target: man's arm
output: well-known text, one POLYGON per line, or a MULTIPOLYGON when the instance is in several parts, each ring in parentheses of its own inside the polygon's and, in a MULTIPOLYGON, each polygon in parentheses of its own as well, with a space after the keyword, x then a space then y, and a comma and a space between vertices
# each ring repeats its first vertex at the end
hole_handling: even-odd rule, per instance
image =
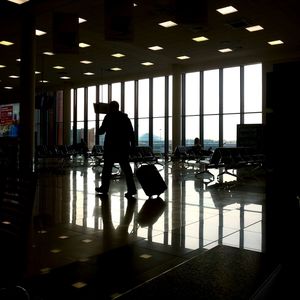
POLYGON ((98 134, 101 135, 105 133, 107 129, 107 120, 106 116, 105 116, 103 121, 101 125, 98 129, 98 134))

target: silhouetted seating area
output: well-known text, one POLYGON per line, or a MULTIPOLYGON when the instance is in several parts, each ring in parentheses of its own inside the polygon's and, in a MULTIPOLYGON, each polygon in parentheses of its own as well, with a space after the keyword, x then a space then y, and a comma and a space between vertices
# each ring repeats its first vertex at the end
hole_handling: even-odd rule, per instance
POLYGON ((130 154, 130 161, 134 163, 137 167, 143 164, 158 164, 162 166, 164 166, 164 164, 158 160, 162 157, 161 156, 157 156, 153 151, 152 147, 148 146, 136 146, 132 151, 130 154))
POLYGON ((203 149, 200 151, 195 151, 195 147, 193 146, 187 146, 180 145, 176 146, 175 150, 172 156, 172 160, 175 161, 177 160, 181 162, 188 163, 192 161, 197 162, 198 162, 202 159, 208 158, 212 155, 212 151, 203 149))
POLYGON ((246 147, 220 147, 215 149, 210 159, 200 160, 199 163, 204 166, 204 170, 196 173, 196 177, 205 173, 209 174, 211 177, 211 182, 215 179, 214 175, 208 169, 216 169, 223 168, 223 171, 219 172, 217 180, 222 175, 226 174, 231 175, 237 177, 237 175, 229 170, 235 170, 246 167, 255 168, 263 166, 264 160, 264 155, 256 152, 255 149, 246 147))

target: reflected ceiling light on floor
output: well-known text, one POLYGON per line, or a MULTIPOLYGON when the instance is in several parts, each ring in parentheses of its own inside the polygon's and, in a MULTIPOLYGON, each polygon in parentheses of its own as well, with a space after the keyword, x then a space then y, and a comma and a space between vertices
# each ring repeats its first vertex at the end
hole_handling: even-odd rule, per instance
POLYGON ((173 27, 178 25, 178 24, 172 21, 166 21, 158 24, 161 26, 167 28, 173 27))
POLYGON ((79 24, 86 22, 87 20, 79 17, 78 20, 79 24))
POLYGON ((81 42, 80 44, 79 42, 79 47, 82 48, 90 47, 90 44, 85 43, 81 42))
POLYGON ((150 66, 155 64, 151 62, 142 62, 144 63, 140 63, 145 66, 150 66))
POLYGON ((232 49, 228 48, 225 48, 217 50, 222 53, 225 53, 232 52, 232 49))
POLYGON ((9 46, 13 45, 14 43, 9 41, 3 40, 1 42, 0 40, 0 45, 9 46))
POLYGON ((193 38, 194 41, 199 42, 207 41, 208 39, 208 38, 204 36, 201 36, 193 38))
POLYGON ((285 43, 281 40, 272 40, 274 41, 270 41, 267 43, 273 46, 274 45, 278 45, 283 44, 285 43))
POLYGON ((155 46, 148 47, 148 49, 155 51, 162 50, 163 48, 157 45, 155 46))
POLYGON ((246 27, 246 30, 250 31, 248 32, 253 32, 265 29, 263 27, 259 25, 255 25, 255 26, 246 27))
POLYGON ((93 61, 85 60, 81 60, 80 63, 85 64, 91 64, 92 62, 93 61))
POLYGON ((125 55, 121 53, 116 53, 111 55, 111 56, 118 58, 124 57, 125 55))
POLYGON ((232 6, 229 6, 225 7, 217 9, 217 11, 223 15, 229 14, 232 13, 237 12, 237 9, 232 6))
POLYGON ((29 0, 9 0, 7 1, 12 2, 17 4, 21 4, 31 1, 29 0))
POLYGON ((190 59, 190 57, 185 55, 181 56, 178 56, 177 59, 182 60, 190 59))
POLYGON ((51 56, 55 54, 54 53, 49 51, 46 51, 42 53, 45 55, 51 56))
POLYGON ((41 36, 46 34, 46 32, 41 30, 36 29, 35 31, 35 35, 37 36, 41 36))

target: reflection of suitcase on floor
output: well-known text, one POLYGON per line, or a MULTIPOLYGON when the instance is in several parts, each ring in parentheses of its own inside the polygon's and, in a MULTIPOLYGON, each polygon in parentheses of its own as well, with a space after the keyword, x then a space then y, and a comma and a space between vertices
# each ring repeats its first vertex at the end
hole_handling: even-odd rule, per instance
POLYGON ((167 189, 167 186, 165 182, 157 169, 154 165, 150 164, 151 165, 143 165, 136 170, 136 175, 146 195, 150 197, 154 195, 158 196, 162 193, 167 189))

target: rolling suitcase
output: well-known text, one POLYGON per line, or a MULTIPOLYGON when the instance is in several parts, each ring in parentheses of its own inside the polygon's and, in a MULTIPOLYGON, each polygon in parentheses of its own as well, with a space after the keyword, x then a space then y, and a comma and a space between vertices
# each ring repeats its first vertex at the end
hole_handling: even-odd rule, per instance
POLYGON ((146 195, 150 197, 155 195, 159 196, 162 193, 167 189, 167 186, 165 182, 157 169, 153 164, 148 164, 150 165, 143 165, 141 166, 136 170, 136 174, 137 178, 141 185, 146 195))

